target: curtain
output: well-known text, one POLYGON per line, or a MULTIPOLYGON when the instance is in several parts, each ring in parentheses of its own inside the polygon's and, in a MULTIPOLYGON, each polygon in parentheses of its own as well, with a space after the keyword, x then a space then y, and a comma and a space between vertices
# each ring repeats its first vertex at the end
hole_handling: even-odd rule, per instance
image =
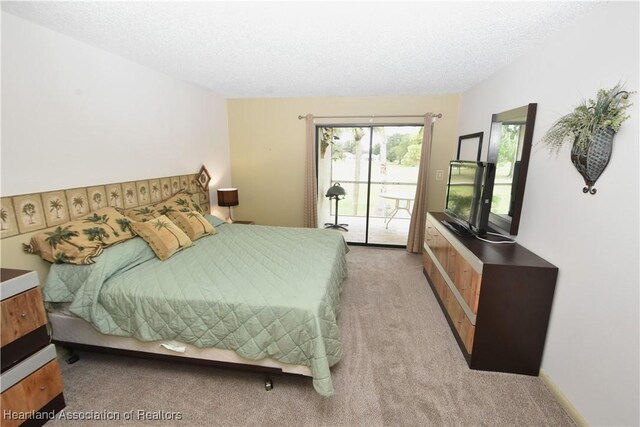
POLYGON ((406 251, 413 253, 422 253, 425 230, 427 209, 428 169, 430 158, 432 139, 432 123, 433 113, 426 113, 424 120, 424 125, 422 145, 416 192, 411 218, 409 230, 406 251))
POLYGON ((314 121, 314 116, 309 113, 306 117, 306 151, 305 174, 304 216, 304 227, 311 228, 317 228, 317 176, 315 130, 314 121))

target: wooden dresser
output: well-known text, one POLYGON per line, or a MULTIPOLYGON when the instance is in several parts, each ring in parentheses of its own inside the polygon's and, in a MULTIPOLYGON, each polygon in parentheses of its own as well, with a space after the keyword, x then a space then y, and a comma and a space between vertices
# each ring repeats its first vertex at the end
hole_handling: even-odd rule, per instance
POLYGON ((9 427, 21 425, 37 426, 46 423, 53 414, 64 408, 63 386, 59 367, 56 356, 55 346, 51 344, 47 330, 47 318, 36 273, 22 270, 0 269, 1 327, 0 355, 1 361, 1 401, 0 414, 2 427, 9 427))
POLYGON ((538 375, 542 357, 558 270, 557 268, 518 244, 490 244, 471 237, 458 237, 440 222, 449 218, 443 213, 430 212, 427 216, 423 253, 424 271, 466 360, 472 369, 538 375))

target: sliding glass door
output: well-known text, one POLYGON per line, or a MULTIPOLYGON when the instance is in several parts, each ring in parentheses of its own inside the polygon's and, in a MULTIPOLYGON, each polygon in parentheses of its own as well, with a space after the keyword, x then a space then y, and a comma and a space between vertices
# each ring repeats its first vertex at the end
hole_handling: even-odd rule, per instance
POLYGON ((418 173, 423 126, 317 126, 318 156, 318 215, 320 226, 332 227, 341 230, 348 242, 375 245, 406 246, 406 244, 418 173), (338 184, 344 191, 344 196, 326 197, 328 190, 338 184))

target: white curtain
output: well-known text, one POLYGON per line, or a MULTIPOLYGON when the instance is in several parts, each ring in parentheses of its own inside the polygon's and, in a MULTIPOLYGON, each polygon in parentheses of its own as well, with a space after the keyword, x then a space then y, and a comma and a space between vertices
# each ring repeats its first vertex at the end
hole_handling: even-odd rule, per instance
POLYGON ((318 219, 317 216, 317 173, 314 116, 309 113, 306 117, 306 151, 305 174, 304 216, 304 226, 310 228, 317 228, 318 219))
POLYGON ((422 145, 416 192, 415 199, 412 211, 406 250, 412 253, 422 253, 425 230, 427 208, 428 168, 430 158, 432 139, 432 129, 433 113, 426 113, 424 120, 424 124, 422 145))

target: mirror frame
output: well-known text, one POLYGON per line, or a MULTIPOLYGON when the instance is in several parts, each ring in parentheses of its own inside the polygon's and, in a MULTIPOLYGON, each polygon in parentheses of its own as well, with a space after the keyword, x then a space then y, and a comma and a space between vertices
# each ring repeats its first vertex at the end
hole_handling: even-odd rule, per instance
POLYGON ((477 157, 476 161, 480 161, 481 157, 484 131, 476 133, 459 136, 458 143, 457 153, 456 158, 458 160, 473 160, 471 159, 461 159, 460 155, 462 151, 463 142, 469 141, 472 143, 477 141, 477 157))
POLYGON ((522 143, 522 154, 520 162, 520 166, 517 176, 513 176, 512 185, 515 189, 513 214, 509 220, 506 216, 497 215, 490 211, 489 218, 489 226, 499 231, 507 232, 511 235, 517 235, 520 221, 526 182, 528 168, 532 145, 534 127, 537 108, 537 103, 531 103, 524 106, 492 115, 492 120, 489 141, 487 160, 489 162, 497 163, 501 135, 502 123, 520 117, 526 117, 525 122, 525 131, 522 143))

